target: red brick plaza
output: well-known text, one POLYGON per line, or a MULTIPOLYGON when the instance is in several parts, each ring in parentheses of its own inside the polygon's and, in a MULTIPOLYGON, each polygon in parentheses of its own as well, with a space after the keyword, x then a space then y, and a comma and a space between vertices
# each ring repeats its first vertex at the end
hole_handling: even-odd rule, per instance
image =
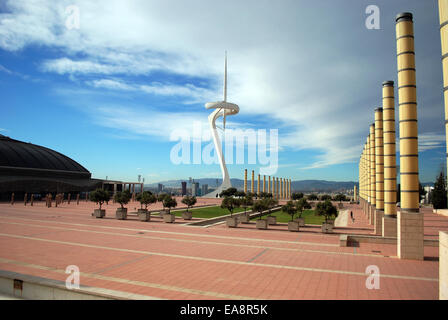
MULTIPOLYGON (((127 220, 115 220, 115 205, 105 206, 107 213, 105 219, 96 219, 91 216, 95 204, 82 202, 78 205, 65 203, 57 207, 46 208, 42 201, 26 207, 22 203, 10 204, 0 204, 0 269, 25 274, 63 281, 67 278, 66 266, 77 265, 81 273, 81 285, 142 295, 148 298, 173 299, 438 299, 438 247, 425 247, 425 261, 400 260, 396 256, 396 245, 361 243, 356 247, 339 247, 339 234, 373 234, 373 227, 368 225, 359 207, 355 205, 346 205, 346 209, 354 211, 355 223, 349 219, 347 227, 335 228, 335 234, 321 234, 319 226, 307 226, 299 232, 288 232, 286 224, 271 225, 269 230, 256 230, 254 224, 244 224, 235 229, 220 224, 205 228, 185 225, 186 221, 176 217, 175 224, 167 224, 157 217, 151 217, 151 222, 141 222, 131 214, 127 220), (380 273, 380 289, 367 289, 366 284, 367 277, 366 268, 371 265, 378 266, 380 273)), ((434 214, 424 207, 425 225, 425 239, 437 239, 439 230, 448 230, 448 218, 434 214)), ((204 202, 217 203, 216 199, 209 200, 199 199, 198 206, 204 202)), ((129 211, 139 207, 135 202, 128 205, 129 211)))

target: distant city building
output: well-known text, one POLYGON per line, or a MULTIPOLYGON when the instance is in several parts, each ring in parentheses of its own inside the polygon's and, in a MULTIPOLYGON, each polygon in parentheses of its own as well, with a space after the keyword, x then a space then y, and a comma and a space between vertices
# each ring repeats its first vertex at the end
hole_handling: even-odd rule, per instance
POLYGON ((187 182, 183 182, 185 181, 181 182, 182 188, 182 194, 181 192, 182 196, 183 196, 187 194, 187 182))
POLYGON ((202 194, 203 195, 207 194, 208 192, 208 184, 203 184, 201 188, 202 194))
POLYGON ((163 184, 160 184, 159 182, 158 187, 158 193, 162 192, 163 190, 163 184))
POLYGON ((198 195, 199 187, 199 183, 197 182, 193 182, 192 185, 192 196, 198 196, 199 194, 198 195))

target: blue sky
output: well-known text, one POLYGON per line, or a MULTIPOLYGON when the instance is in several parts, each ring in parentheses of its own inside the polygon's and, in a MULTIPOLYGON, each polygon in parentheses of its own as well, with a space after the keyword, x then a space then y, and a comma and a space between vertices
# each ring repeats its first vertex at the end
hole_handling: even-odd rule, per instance
MULTIPOLYGON (((277 129, 279 134, 278 176, 295 180, 314 179, 357 181, 359 156, 374 117, 373 110, 381 104, 381 82, 396 79, 395 14, 405 11, 414 13, 419 123, 420 178, 422 182, 433 181, 445 160, 445 142, 440 39, 436 1, 401 0, 389 1, 295 1, 173 1, 0 1, 0 134, 52 148, 73 158, 91 171, 94 177, 134 181, 140 173, 148 183, 172 179, 220 177, 219 165, 174 165, 170 160, 170 151, 177 142, 169 139, 174 129, 190 131, 194 122, 199 121, 206 130, 209 111, 204 108, 205 102, 222 100, 223 55, 228 50, 228 100, 239 105, 241 113, 228 119, 227 128, 242 129, 277 129), (365 27, 366 7, 372 3, 380 8, 380 30, 369 30, 365 27), (77 5, 80 13, 80 28, 68 29, 65 24, 69 14, 65 11, 68 5, 77 5)), ((231 178, 242 178, 244 168, 258 172, 260 165, 228 165, 231 178)))

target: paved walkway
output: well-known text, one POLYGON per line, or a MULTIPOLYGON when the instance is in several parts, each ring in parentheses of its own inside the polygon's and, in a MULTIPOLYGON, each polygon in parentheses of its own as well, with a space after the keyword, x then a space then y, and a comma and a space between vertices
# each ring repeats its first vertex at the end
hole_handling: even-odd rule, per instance
MULTIPOLYGON (((254 223, 234 228, 228 228, 222 224, 207 228, 186 226, 184 220, 176 218, 176 224, 167 224, 155 217, 149 222, 138 222, 136 218, 120 221, 112 218, 113 206, 108 205, 106 219, 94 219, 90 214, 94 205, 87 203, 66 205, 56 208, 45 208, 41 202, 31 206, 0 204, 0 269, 66 281, 65 267, 76 264, 81 270, 81 284, 90 286, 166 299, 438 299, 438 248, 425 247, 426 261, 411 261, 396 259, 396 245, 378 245, 361 243, 359 247, 339 247, 339 233, 369 234, 373 232, 373 227, 366 224, 366 219, 358 206, 347 205, 344 209, 354 211, 355 223, 348 219, 345 227, 335 229, 336 233, 331 235, 321 234, 319 226, 306 226, 299 232, 288 232, 286 224, 270 225, 268 230, 257 230, 254 223), (370 265, 378 266, 381 274, 379 291, 366 289, 366 268, 370 265)), ((448 229, 448 219, 425 211, 425 237, 436 238, 437 229, 448 229)))

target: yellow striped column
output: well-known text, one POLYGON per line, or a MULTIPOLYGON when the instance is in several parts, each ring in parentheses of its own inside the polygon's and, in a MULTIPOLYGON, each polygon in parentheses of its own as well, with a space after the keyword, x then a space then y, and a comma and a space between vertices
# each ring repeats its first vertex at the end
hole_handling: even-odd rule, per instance
POLYGON ((382 223, 384 212, 384 173, 383 168, 384 164, 383 159, 383 111, 382 107, 375 109, 375 163, 376 185, 376 207, 374 219, 374 229, 376 235, 382 235, 382 223))
POLYGON ((276 181, 276 199, 279 199, 279 179, 277 176, 276 181))
POLYGON ((263 175, 263 190, 262 188, 264 194, 266 191, 266 177, 267 176, 263 175))
MULTIPOLYGON (((448 0, 439 0, 438 4, 439 4, 440 33, 441 37, 442 60, 443 74, 444 99, 445 105, 445 120, 446 138, 447 158, 448 156, 448 0)), ((448 161, 447 164, 448 167, 448 161)))
POLYGON ((375 124, 371 124, 370 127, 370 151, 369 149, 370 157, 370 196, 371 202, 370 200, 371 206, 369 216, 369 224, 373 224, 375 208, 376 208, 376 176, 375 153, 375 124))
POLYGON ((419 212, 419 188, 417 110, 416 89, 415 55, 414 46, 413 17, 411 13, 400 13, 396 18, 397 63, 398 73, 399 123, 400 145, 400 159, 401 207, 398 214, 397 227, 397 249, 399 258, 422 260, 424 256, 423 235, 423 216, 419 212))
POLYGON ((367 201, 366 216, 369 220, 370 215, 371 199, 371 192, 370 194, 371 186, 371 176, 370 157, 370 134, 367 138, 366 158, 366 167, 367 179, 366 178, 367 186, 366 184, 367 201))
POLYGON ((353 201, 356 203, 358 201, 357 196, 357 188, 355 184, 354 188, 354 192, 353 201))
POLYGON ((384 149, 384 214, 382 230, 382 237, 397 237, 396 200, 397 200, 396 165, 396 144, 395 140, 396 136, 395 127, 395 106, 394 83, 393 81, 385 81, 382 85, 383 115, 383 127, 384 149))
POLYGON ((260 193, 260 174, 258 174, 257 185, 257 194, 259 197, 260 193))
POLYGON ((289 198, 291 201, 292 195, 292 179, 290 179, 289 182, 289 198))
POLYGON ((284 179, 282 178, 280 178, 280 199, 281 199, 285 198, 283 197, 284 187, 284 179))
POLYGON ((252 170, 251 183, 251 193, 254 194, 254 187, 255 189, 254 184, 254 170, 252 170))
POLYGON ((271 176, 269 176, 268 179, 268 193, 271 193, 272 192, 271 187, 271 176))
POLYGON ((247 195, 247 169, 245 169, 244 174, 244 191, 247 195))

